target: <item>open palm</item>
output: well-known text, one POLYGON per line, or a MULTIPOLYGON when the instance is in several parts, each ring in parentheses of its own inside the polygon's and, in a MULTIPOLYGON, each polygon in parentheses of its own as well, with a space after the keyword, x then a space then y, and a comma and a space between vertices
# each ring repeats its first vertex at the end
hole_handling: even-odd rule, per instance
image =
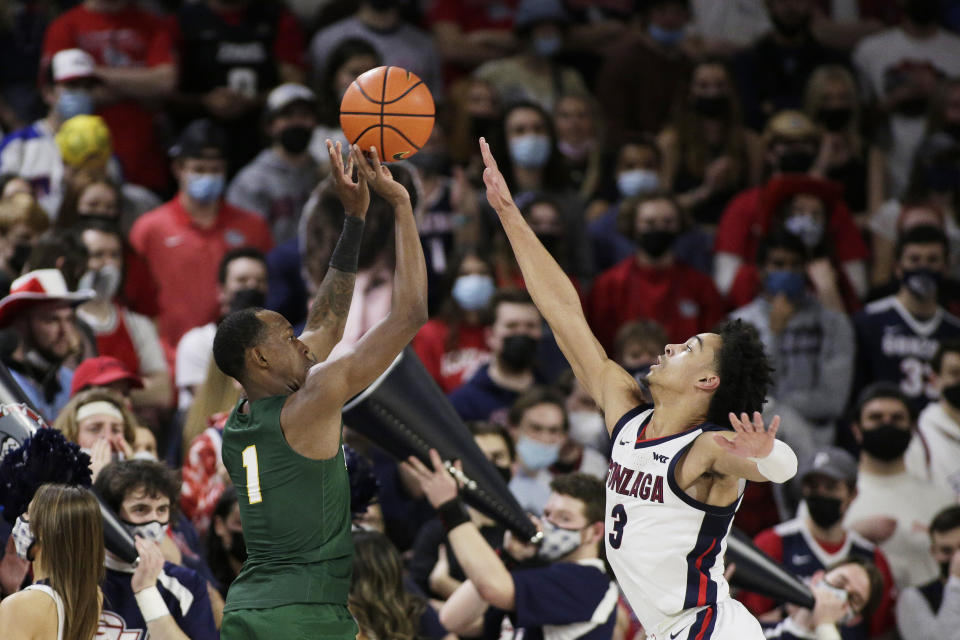
POLYGON ((498 213, 510 206, 515 205, 503 174, 500 171, 487 142, 484 138, 480 138, 480 148, 485 167, 483 178, 486 188, 487 201, 498 213))
POLYGON ((327 138, 326 145, 332 168, 332 177, 334 181, 334 188, 348 215, 365 218, 370 198, 368 186, 362 172, 358 171, 356 180, 353 179, 354 169, 356 165, 355 158, 361 153, 357 146, 353 144, 346 166, 344 166, 340 141, 335 144, 327 138))
POLYGON ((780 423, 780 416, 775 416, 771 422, 769 428, 765 428, 761 412, 754 412, 752 422, 747 413, 742 413, 739 418, 731 411, 729 418, 736 435, 731 439, 719 434, 714 436, 715 442, 728 452, 743 458, 763 458, 770 454, 773 448, 776 434, 780 423))

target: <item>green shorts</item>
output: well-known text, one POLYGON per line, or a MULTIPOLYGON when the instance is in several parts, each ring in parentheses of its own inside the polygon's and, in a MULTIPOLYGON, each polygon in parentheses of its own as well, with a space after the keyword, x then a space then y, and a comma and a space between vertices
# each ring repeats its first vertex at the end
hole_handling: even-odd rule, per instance
POLYGON ((230 611, 224 614, 220 634, 221 640, 301 639, 306 640, 355 640, 359 630, 357 624, 346 606, 331 604, 293 604, 278 607, 262 609, 242 609, 230 611))

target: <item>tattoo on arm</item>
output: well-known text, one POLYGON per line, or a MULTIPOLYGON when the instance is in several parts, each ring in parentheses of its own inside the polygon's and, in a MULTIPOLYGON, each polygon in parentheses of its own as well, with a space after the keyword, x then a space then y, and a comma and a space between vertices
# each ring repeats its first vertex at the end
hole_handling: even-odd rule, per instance
POLYGON ((311 304, 306 322, 305 329, 312 331, 318 330, 326 325, 344 323, 350 308, 355 284, 356 273, 346 273, 330 266, 311 304))

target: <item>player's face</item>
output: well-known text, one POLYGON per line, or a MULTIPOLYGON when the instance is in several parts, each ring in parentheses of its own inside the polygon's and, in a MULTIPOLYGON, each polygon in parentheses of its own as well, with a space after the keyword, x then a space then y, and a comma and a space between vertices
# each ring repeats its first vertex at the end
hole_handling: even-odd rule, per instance
POLYGON ((824 576, 824 580, 830 585, 845 590, 848 595, 848 601, 854 613, 860 613, 870 598, 870 580, 866 570, 860 565, 849 563, 833 569, 824 576))
POLYGON ((931 553, 938 564, 949 563, 954 555, 960 550, 960 527, 943 532, 933 532, 931 535, 931 553))
POLYGON ((259 347, 269 363, 272 376, 285 384, 286 388, 293 392, 303 386, 309 369, 316 361, 306 345, 299 340, 289 322, 281 315, 273 311, 263 310, 258 313, 258 317, 267 326, 267 337, 259 347))
POLYGON ((646 380, 651 387, 669 388, 676 391, 691 391, 695 389, 699 380, 703 379, 705 375, 716 375, 715 356, 721 345, 720 335, 706 332, 692 337, 682 344, 667 344, 663 355, 658 356, 656 363, 651 366, 646 380))
POLYGON ((161 494, 148 495, 142 486, 128 492, 120 506, 119 515, 122 520, 134 524, 141 524, 155 521, 165 524, 169 523, 171 502, 169 497, 161 494))
POLYGON ((547 444, 555 444, 563 442, 566 438, 565 415, 563 408, 551 403, 541 403, 528 408, 522 415, 519 426, 520 435, 524 435, 534 440, 547 444))

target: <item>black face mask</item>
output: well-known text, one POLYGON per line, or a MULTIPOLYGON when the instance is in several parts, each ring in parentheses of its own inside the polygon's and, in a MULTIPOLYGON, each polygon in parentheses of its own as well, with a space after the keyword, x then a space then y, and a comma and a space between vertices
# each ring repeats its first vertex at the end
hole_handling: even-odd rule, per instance
POLYGON ((15 245, 12 254, 8 260, 8 265, 13 273, 16 275, 20 275, 32 251, 32 245, 27 243, 20 243, 15 245))
POLYGON ((502 466, 495 466, 495 467, 503 479, 505 483, 509 484, 512 478, 512 471, 510 466, 500 467, 502 466))
POLYGON ((791 151, 780 156, 778 165, 779 169, 782 173, 806 173, 811 167, 815 159, 815 155, 805 151, 791 151))
POLYGON ((896 112, 906 117, 910 117, 914 118, 924 116, 928 109, 928 99, 921 96, 907 99, 899 103, 895 108, 896 112))
POLYGON ((807 31, 810 20, 809 16, 803 17, 795 21, 790 22, 786 22, 777 16, 771 15, 771 20, 776 31, 786 38, 793 38, 807 31))
POLYGON ((561 245, 562 238, 559 234, 545 233, 539 233, 537 237, 550 254, 556 259, 561 245))
POLYGON ((702 96, 694 98, 693 103, 694 110, 704 117, 721 117, 727 115, 730 110, 730 100, 725 96, 702 96))
POLYGON ((502 361, 505 366, 514 371, 524 371, 532 369, 536 362, 538 345, 537 340, 530 336, 526 335, 512 335, 504 338, 500 356, 502 361))
POLYGON ((869 430, 861 429, 863 439, 861 445, 862 449, 872 456, 885 462, 891 462, 902 456, 909 445, 912 435, 910 431, 899 428, 892 424, 882 424, 869 430))
POLYGON ((960 409, 960 383, 959 383, 946 387, 941 390, 941 394, 948 404, 955 408, 960 409))
POLYGON ((904 12, 909 19, 915 24, 919 26, 926 26, 938 23, 941 15, 941 8, 939 0, 908 0, 905 5, 904 12))
POLYGON ((943 131, 952 137, 955 141, 960 142, 960 122, 946 122, 942 127, 943 131))
POLYGON ((240 290, 234 293, 230 301, 230 310, 231 312, 249 308, 260 308, 264 307, 266 300, 266 294, 262 291, 254 288, 240 290))
POLYGON ((299 155, 303 153, 309 145, 313 132, 310 127, 296 125, 287 127, 281 130, 278 137, 278 141, 285 151, 293 155, 299 155))
POLYGON ((657 259, 663 256, 666 252, 672 248, 678 236, 677 232, 665 230, 653 230, 638 234, 637 243, 643 251, 653 258, 657 259))
POLYGON ((812 520, 821 528, 828 529, 841 520, 841 499, 818 495, 810 495, 805 498, 809 514, 812 520))
POLYGON ((230 555, 240 562, 244 562, 247 558, 247 552, 244 537, 242 531, 232 531, 231 546, 229 551, 230 555))
POLYGON ((940 576, 942 580, 946 580, 949 578, 950 560, 943 562, 939 563, 940 572, 940 576))
POLYGON ((844 130, 849 124, 853 116, 853 108, 821 108, 817 113, 817 119, 828 131, 835 132, 844 130))

